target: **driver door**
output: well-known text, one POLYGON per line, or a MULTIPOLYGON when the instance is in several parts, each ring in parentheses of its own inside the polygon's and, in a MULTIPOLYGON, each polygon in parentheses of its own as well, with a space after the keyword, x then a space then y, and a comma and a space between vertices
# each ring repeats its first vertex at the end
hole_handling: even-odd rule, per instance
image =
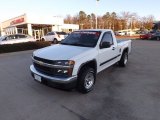
POLYGON ((118 54, 117 48, 114 43, 113 40, 112 33, 110 32, 105 32, 100 43, 99 53, 98 57, 99 55, 98 60, 99 58, 99 71, 101 71, 115 63, 115 59, 117 52, 118 54), (110 43, 110 47, 105 48, 101 48, 101 46, 103 42, 108 42, 110 43))

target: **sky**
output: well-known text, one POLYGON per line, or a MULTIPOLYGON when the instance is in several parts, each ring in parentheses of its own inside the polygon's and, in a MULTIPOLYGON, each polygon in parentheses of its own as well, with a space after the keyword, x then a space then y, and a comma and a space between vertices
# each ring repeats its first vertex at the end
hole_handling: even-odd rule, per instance
POLYGON ((17 16, 21 15, 25 13, 32 13, 36 15, 47 16, 45 15, 55 16, 59 16, 66 17, 66 15, 75 15, 79 13, 79 11, 83 11, 88 14, 94 13, 98 15, 102 15, 106 13, 107 12, 115 12, 120 14, 125 11, 127 12, 136 13, 141 17, 151 15, 155 16, 155 20, 160 20, 160 9, 159 4, 160 6, 160 0, 99 0, 98 4, 97 5, 96 0, 0 0, 0 20, 1 22, 17 16))

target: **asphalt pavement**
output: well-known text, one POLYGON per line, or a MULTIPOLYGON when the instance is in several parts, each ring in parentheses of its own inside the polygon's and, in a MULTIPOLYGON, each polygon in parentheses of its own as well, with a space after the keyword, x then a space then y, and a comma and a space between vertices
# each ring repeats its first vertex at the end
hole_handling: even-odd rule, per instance
POLYGON ((129 62, 127 68, 121 68, 115 65, 109 68, 98 74, 97 78, 96 85, 93 91, 87 94, 81 94, 75 90, 71 91, 66 91, 58 89, 52 88, 34 81, 30 74, 29 67, 32 62, 31 59, 32 51, 28 51, 12 53, 2 54, 0 56, 0 120, 159 120, 160 118, 160 51, 160 41, 133 40, 132 47, 132 52, 129 58, 129 62))

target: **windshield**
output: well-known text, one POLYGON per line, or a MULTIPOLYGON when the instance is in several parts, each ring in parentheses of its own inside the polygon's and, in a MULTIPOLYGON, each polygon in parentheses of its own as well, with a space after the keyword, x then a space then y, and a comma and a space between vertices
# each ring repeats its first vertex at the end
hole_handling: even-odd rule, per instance
POLYGON ((3 40, 7 37, 5 36, 1 36, 0 39, 1 42, 3 40))
POLYGON ((101 32, 99 31, 77 31, 73 32, 66 38, 61 42, 61 44, 70 45, 76 46, 87 47, 95 47, 100 36, 101 32))
POLYGON ((55 32, 59 35, 67 35, 67 33, 63 32, 55 32))

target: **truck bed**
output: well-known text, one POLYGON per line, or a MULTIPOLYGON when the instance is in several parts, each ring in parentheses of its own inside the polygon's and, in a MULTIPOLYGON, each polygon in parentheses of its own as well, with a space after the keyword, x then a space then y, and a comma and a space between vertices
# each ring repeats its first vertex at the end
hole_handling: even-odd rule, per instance
POLYGON ((117 40, 117 43, 122 43, 120 42, 129 41, 127 40, 117 40))
POLYGON ((129 48, 129 52, 128 53, 132 52, 131 51, 131 40, 117 40, 117 45, 118 43, 119 48, 124 48, 128 47, 129 48))

